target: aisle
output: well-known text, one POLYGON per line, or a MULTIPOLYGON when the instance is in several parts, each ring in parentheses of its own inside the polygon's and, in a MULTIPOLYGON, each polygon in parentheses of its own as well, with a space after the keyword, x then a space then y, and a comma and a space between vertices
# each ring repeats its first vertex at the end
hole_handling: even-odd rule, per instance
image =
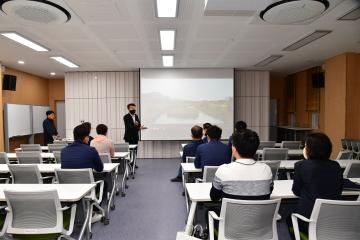
POLYGON ((176 232, 184 229, 185 223, 185 215, 186 211, 184 202, 184 198, 181 194, 181 183, 171 183, 169 179, 176 175, 180 160, 174 159, 147 159, 138 161, 139 168, 136 174, 136 179, 130 179, 126 197, 125 198, 119 197, 116 198, 116 210, 111 212, 111 220, 109 225, 105 226, 99 223, 93 225, 93 240, 165 240, 175 239, 176 232))

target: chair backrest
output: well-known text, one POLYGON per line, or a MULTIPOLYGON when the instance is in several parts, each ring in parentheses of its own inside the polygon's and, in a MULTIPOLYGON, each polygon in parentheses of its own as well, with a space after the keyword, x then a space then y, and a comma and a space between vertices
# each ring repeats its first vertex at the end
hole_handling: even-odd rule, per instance
POLYGON ((28 151, 37 151, 41 152, 41 145, 39 144, 20 144, 20 147, 23 152, 28 151))
POLYGON ((186 163, 194 163, 195 159, 195 157, 188 157, 190 156, 186 157, 186 163))
POLYGON ((336 160, 344 160, 351 159, 352 153, 352 151, 342 150, 342 152, 341 150, 337 156, 336 160))
POLYGON ((286 148, 264 148, 263 151, 262 156, 262 160, 287 160, 288 156, 288 149, 286 148))
POLYGON ((103 163, 112 163, 111 157, 109 153, 99 153, 100 159, 101 159, 103 163))
POLYGON ((57 144, 48 144, 49 152, 60 151, 67 146, 69 145, 65 144, 61 144, 55 143, 57 144))
POLYGON ((204 167, 203 176, 203 182, 212 182, 215 176, 215 174, 217 170, 220 167, 218 166, 206 166, 204 167))
POLYGON ((40 173, 37 165, 33 164, 9 164, 8 167, 12 177, 12 183, 15 184, 41 184, 43 183, 41 174, 40 173))
POLYGON ((278 239, 277 228, 276 222, 281 199, 248 201, 244 200, 238 200, 223 198, 222 203, 220 217, 218 236, 218 240, 236 239, 238 240, 261 239, 278 239))
MULTIPOLYGON (((94 183, 93 169, 87 168, 85 169, 55 169, 55 175, 58 183, 61 184, 90 184, 94 183)), ((95 198, 95 189, 92 189, 91 194, 90 194, 92 198, 95 198)))
POLYGON ((9 164, 9 159, 8 161, 7 153, 5 152, 0 152, 0 164, 9 164))
POLYGON ((272 160, 268 161, 261 161, 266 164, 271 168, 272 174, 272 179, 273 181, 277 179, 277 175, 279 167, 280 167, 281 161, 279 160, 272 160))
POLYGON ((358 152, 359 151, 358 146, 358 141, 357 140, 353 140, 352 142, 351 140, 352 151, 354 152, 358 152))
POLYGON ((42 191, 32 191, 30 188, 28 192, 10 191, 5 190, 4 193, 9 211, 6 218, 8 224, 6 232, 10 234, 42 234, 61 233, 63 229, 63 215, 61 209, 61 204, 56 190, 42 191))
POLYGON ((358 160, 353 160, 355 161, 350 163, 346 166, 346 167, 343 173, 345 178, 360 178, 360 160, 359 162, 355 162, 358 160))
POLYGON ((22 164, 41 164, 42 162, 41 152, 38 151, 34 152, 31 151, 27 152, 17 152, 16 155, 19 163, 22 164))
POLYGON ((275 141, 261 141, 259 146, 258 149, 261 150, 264 148, 274 148, 276 143, 275 141))
POLYGON ((129 152, 129 143, 116 143, 115 145, 114 143, 115 152, 129 152))
POLYGON ((349 240, 360 239, 360 201, 343 201, 333 200, 317 199, 314 206, 310 219, 312 221, 309 225, 309 240, 335 240, 339 239, 344 240, 349 240))
POLYGON ((53 151, 54 157, 57 163, 61 163, 61 151, 53 151))
POLYGON ((341 139, 342 150, 347 150, 347 144, 346 139, 341 139))
POLYGON ((281 146, 281 148, 294 149, 300 149, 302 142, 300 141, 282 141, 281 146))

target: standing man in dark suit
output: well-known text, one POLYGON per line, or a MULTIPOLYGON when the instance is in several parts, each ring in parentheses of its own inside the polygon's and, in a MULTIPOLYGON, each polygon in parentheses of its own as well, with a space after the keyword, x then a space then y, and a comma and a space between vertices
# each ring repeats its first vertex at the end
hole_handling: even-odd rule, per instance
POLYGON ((55 139, 58 135, 58 133, 54 123, 55 118, 55 114, 54 111, 50 110, 46 112, 46 114, 47 118, 43 121, 43 125, 44 141, 44 145, 52 144, 54 141, 54 137, 55 139))
POLYGON ((133 102, 127 105, 127 108, 129 112, 129 113, 124 116, 123 118, 125 126, 125 131, 124 138, 125 142, 129 143, 130 144, 138 144, 139 138, 139 131, 147 128, 142 125, 141 126, 140 120, 137 114, 136 113, 136 106, 133 102))

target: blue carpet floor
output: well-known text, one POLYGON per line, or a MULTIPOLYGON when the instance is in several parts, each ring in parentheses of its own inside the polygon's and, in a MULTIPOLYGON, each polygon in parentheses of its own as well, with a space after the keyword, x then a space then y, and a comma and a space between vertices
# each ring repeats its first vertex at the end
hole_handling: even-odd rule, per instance
MULTIPOLYGON (((138 161, 139 169, 138 169, 134 180, 130 178, 128 183, 129 187, 126 191, 126 197, 116 196, 116 209, 111 212, 111 217, 110 224, 105 226, 101 223, 96 223, 93 227, 93 240, 175 240, 177 231, 183 231, 185 226, 186 214, 185 200, 182 194, 182 187, 181 183, 173 183, 169 180, 176 175, 180 160, 176 159, 147 159, 138 161)), ((286 240, 290 239, 287 232, 286 227, 282 222, 278 226, 279 236, 280 240, 286 240)))
POLYGON ((157 159, 155 160, 147 159, 138 161, 139 168, 137 171, 135 179, 129 179, 128 183, 129 187, 126 191, 126 197, 116 197, 116 209, 111 212, 111 217, 110 224, 105 226, 100 223, 96 223, 93 227, 93 240, 99 240, 168 240, 176 238, 176 232, 183 230, 185 226, 186 210, 184 198, 182 195, 182 187, 180 183, 174 183, 170 182, 170 178, 176 176, 179 160, 165 159, 157 159))

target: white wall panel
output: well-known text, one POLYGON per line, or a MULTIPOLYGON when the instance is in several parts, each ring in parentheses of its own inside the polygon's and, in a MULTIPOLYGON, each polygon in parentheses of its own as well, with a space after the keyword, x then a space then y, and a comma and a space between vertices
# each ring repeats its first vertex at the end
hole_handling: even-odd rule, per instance
MULTIPOLYGON (((66 131, 67 137, 72 137, 72 133, 73 127, 79 124, 81 119, 92 123, 94 130, 97 124, 103 123, 109 126, 109 136, 115 142, 123 142, 124 128, 123 117, 127 112, 126 105, 132 101, 139 106, 139 99, 140 85, 138 72, 76 72, 72 73, 66 73, 65 80, 66 122, 66 131)), ((235 71, 235 97, 234 101, 235 113, 235 121, 241 120, 245 120, 250 128, 258 132, 260 136, 261 140, 267 140, 269 136, 269 73, 264 71, 235 71)), ((180 145, 183 141, 146 141, 139 143, 139 148, 138 157, 143 158, 179 158, 180 145)), ((95 136, 95 130, 91 133, 95 136)))

